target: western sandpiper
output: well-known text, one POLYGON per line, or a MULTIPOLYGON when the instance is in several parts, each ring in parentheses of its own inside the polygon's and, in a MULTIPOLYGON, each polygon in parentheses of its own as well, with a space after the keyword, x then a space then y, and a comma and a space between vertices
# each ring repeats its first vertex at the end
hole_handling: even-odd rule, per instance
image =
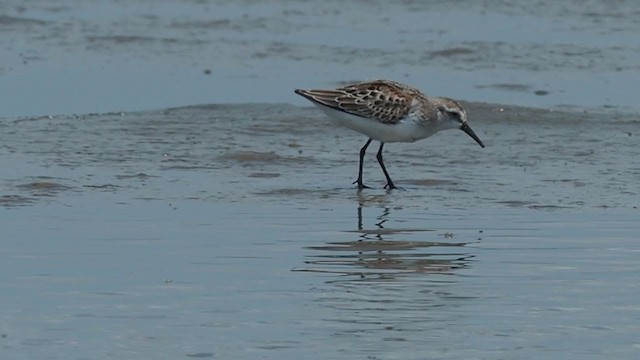
POLYGON ((388 142, 413 142, 430 136, 441 130, 456 128, 461 129, 476 141, 484 149, 484 144, 468 125, 466 112, 459 102, 445 97, 428 97, 414 87, 387 80, 376 80, 329 90, 310 90, 296 89, 295 93, 305 97, 325 112, 334 124, 346 127, 368 136, 368 140, 360 150, 360 156, 358 178, 354 183, 360 189, 369 188, 363 184, 362 174, 363 170, 363 161, 367 148, 373 140, 380 141, 377 159, 387 180, 385 188, 392 189, 396 188, 388 173, 383 161, 382 153, 384 144, 388 142))

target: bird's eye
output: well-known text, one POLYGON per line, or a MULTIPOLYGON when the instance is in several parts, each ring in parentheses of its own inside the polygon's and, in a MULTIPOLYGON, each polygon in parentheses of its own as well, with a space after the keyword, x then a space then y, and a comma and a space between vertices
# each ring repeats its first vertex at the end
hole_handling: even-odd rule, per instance
POLYGON ((455 110, 448 109, 444 109, 444 112, 448 115, 453 119, 455 119, 459 121, 462 121, 462 115, 459 111, 455 110))
POLYGON ((463 115, 459 110, 455 109, 451 109, 441 106, 440 106, 436 108, 441 113, 446 115, 452 119, 454 119, 460 122, 464 122, 463 117, 463 115))

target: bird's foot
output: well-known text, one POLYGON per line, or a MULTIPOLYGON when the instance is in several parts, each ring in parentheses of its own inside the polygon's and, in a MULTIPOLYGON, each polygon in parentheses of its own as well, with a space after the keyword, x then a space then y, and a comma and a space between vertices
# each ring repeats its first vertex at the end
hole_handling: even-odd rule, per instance
POLYGON ((366 189, 367 189, 371 188, 365 185, 364 185, 361 179, 359 179, 355 181, 354 180, 353 184, 357 184, 359 190, 366 189))
POLYGON ((394 189, 398 189, 399 188, 395 186, 394 183, 389 181, 384 187, 384 189, 390 190, 394 189))

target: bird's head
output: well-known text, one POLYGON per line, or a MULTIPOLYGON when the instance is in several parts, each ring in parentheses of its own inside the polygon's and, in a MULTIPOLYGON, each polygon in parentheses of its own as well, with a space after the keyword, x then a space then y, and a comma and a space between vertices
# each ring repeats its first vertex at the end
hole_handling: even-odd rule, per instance
POLYGON ((435 101, 437 113, 437 121, 443 129, 457 128, 462 130, 475 140, 483 149, 485 146, 479 138, 469 126, 467 120, 467 114, 463 106, 454 100, 447 98, 436 98, 435 101))

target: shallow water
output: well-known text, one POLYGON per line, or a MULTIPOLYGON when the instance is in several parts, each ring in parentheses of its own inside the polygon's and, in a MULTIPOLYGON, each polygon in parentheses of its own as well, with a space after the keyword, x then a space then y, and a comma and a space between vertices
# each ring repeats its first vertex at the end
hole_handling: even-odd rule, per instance
POLYGON ((638 9, 634 1, 387 2, 225 1, 8 1, 0 3, 0 48, 5 56, 0 67, 0 289, 0 353, 10 359, 201 358, 234 359, 602 359, 635 359, 640 350, 639 263, 640 149, 638 145, 638 9), (451 130, 413 144, 388 144, 384 160, 399 190, 387 192, 372 149, 366 158, 364 182, 373 188, 360 192, 352 186, 363 136, 332 127, 320 112, 310 106, 291 91, 298 87, 321 87, 370 78, 389 78, 408 82, 430 93, 466 100, 471 126, 487 146, 484 150, 462 132, 451 130))
POLYGON ((375 188, 359 192, 352 185, 363 137, 331 126, 317 110, 286 105, 217 105, 135 113, 29 118, 3 121, 2 161, 8 170, 1 175, 3 244, 0 283, 3 289, 2 350, 12 358, 155 358, 159 357, 246 358, 482 358, 634 358, 637 353, 640 312, 638 305, 638 207, 636 122, 623 119, 600 120, 600 116, 468 103, 475 130, 488 146, 483 150, 462 132, 448 131, 414 144, 390 144, 386 150, 387 167, 402 190, 387 192, 372 152, 366 160, 365 182, 375 188))
POLYGON ((4 54, 0 70, 1 117, 144 110, 196 104, 223 103, 287 102, 303 105, 306 101, 291 94, 291 89, 333 87, 346 81, 380 78, 394 79, 412 84, 430 94, 451 96, 456 99, 549 108, 593 109, 640 113, 636 93, 640 75, 640 48, 636 39, 640 28, 640 9, 634 0, 607 2, 591 0, 551 1, 412 1, 324 2, 268 0, 218 1, 81 1, 5 0, 0 5, 0 48, 4 54))
POLYGON ((30 222, 15 209, 4 213, 2 227, 10 230, 3 250, 3 352, 13 358, 202 357, 225 358, 465 358, 600 358, 605 355, 632 359, 637 352, 638 311, 637 216, 609 210, 574 213, 518 209, 491 213, 447 209, 441 212, 402 208, 401 201, 364 203, 360 220, 356 203, 333 201, 333 207, 260 204, 252 210, 241 204, 222 205, 199 201, 179 201, 172 206, 144 199, 124 206, 93 198, 67 205, 46 205, 33 209, 30 222), (91 213, 92 206, 98 206, 100 215, 91 213))

